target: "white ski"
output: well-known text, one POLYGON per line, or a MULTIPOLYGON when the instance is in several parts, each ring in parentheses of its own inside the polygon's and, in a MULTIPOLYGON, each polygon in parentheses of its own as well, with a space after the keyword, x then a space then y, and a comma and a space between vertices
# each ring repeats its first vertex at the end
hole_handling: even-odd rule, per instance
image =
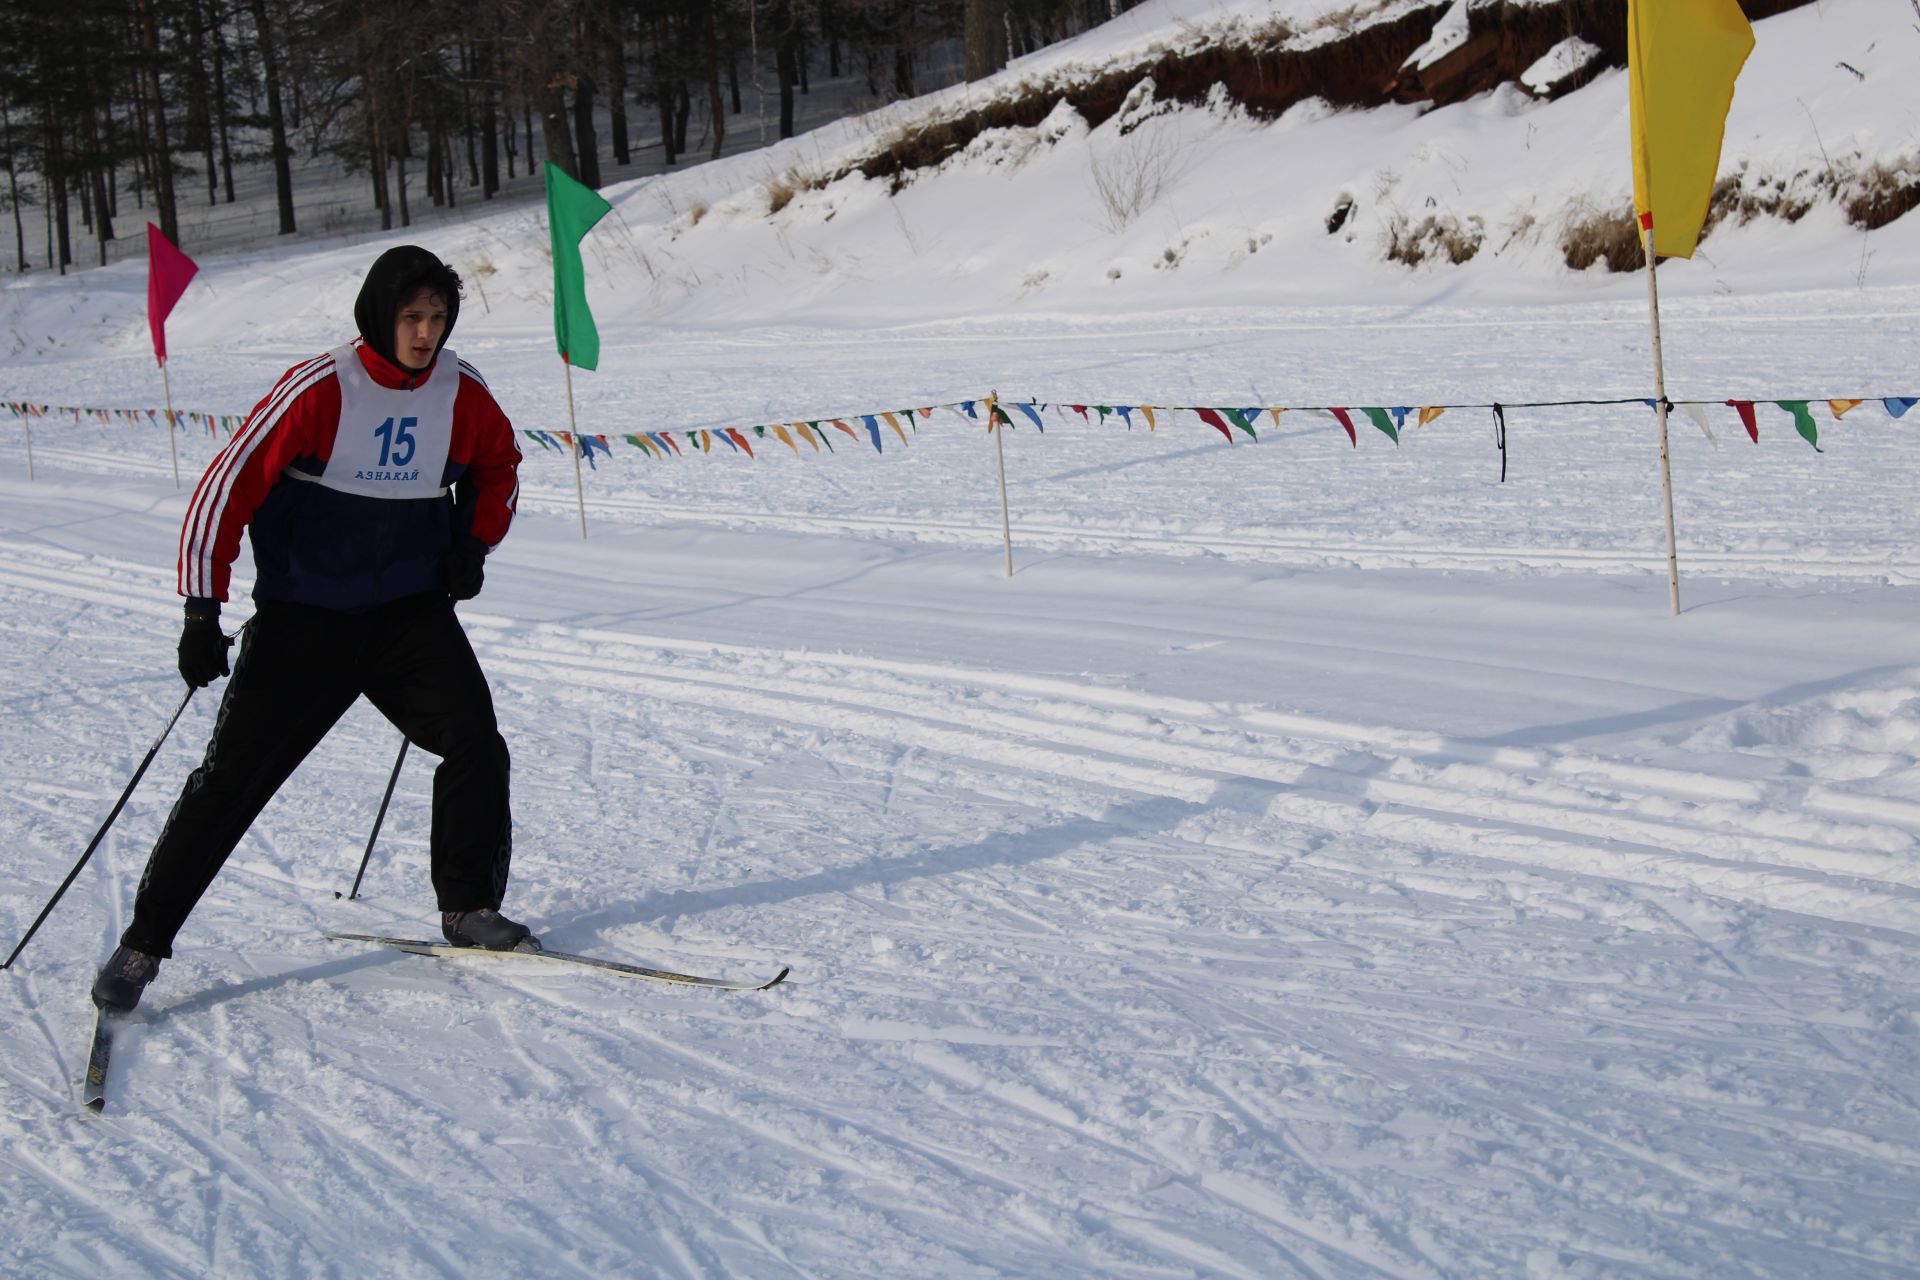
POLYGON ((370 943, 413 954, 464 959, 524 959, 575 965, 630 977, 730 991, 755 991, 768 989, 782 982, 790 973, 790 966, 783 966, 772 978, 737 980, 692 975, 640 966, 588 956, 539 949, 496 951, 472 947, 462 947, 440 942, 343 932, 325 931, 325 937, 336 940, 370 943))

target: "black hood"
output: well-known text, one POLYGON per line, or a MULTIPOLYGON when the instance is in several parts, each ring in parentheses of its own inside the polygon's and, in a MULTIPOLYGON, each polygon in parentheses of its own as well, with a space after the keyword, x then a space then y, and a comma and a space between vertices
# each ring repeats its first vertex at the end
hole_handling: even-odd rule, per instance
POLYGON ((409 245, 386 250, 370 267, 355 305, 354 316, 360 334, 369 348, 391 364, 398 365, 394 342, 398 311, 420 288, 431 288, 443 297, 449 310, 446 331, 441 340, 442 348, 454 329, 459 313, 461 282, 457 273, 425 248, 409 245))

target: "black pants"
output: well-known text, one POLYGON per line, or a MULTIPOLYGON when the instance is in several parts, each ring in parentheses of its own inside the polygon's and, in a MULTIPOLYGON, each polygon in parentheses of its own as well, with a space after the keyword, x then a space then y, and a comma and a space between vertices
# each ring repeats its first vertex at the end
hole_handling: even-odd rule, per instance
POLYGON ((489 687, 448 598, 435 595, 410 597, 360 615, 297 605, 263 602, 245 630, 203 763, 190 775, 151 854, 122 945, 167 958, 175 936, 230 854, 268 801, 362 693, 416 746, 442 758, 434 777, 430 851, 432 883, 442 912, 501 906, 512 852, 508 750, 498 730, 489 687))

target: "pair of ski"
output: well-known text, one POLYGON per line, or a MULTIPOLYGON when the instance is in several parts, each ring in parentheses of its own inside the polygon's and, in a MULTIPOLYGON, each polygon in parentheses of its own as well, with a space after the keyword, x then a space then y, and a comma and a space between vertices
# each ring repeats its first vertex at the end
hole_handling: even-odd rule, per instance
MULTIPOLYGON (((700 976, 639 966, 602 958, 540 949, 537 943, 525 950, 494 951, 430 941, 364 934, 327 931, 323 935, 332 940, 369 943, 412 954, 465 959, 526 959, 578 966, 627 977, 726 991, 760 991, 776 986, 787 978, 791 967, 783 966, 772 978, 739 980, 700 976)), ((91 1111, 99 1113, 105 1108, 105 1088, 115 1035, 125 1016, 102 1010, 97 1015, 82 1091, 83 1104, 91 1111)))

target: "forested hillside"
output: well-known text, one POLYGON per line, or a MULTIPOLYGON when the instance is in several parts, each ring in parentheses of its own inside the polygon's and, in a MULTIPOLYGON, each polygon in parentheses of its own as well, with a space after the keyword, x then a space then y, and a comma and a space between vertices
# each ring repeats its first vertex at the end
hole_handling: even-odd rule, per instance
MULTIPOLYGON (((0 14, 0 40, 20 54, 0 71, 0 148, 4 146, 13 271, 95 265, 145 252, 133 229, 148 220, 195 253, 251 247, 284 235, 326 236, 392 230, 493 200, 537 199, 544 161, 596 187, 763 148, 829 122, 978 80, 962 98, 938 94, 922 109, 874 123, 868 143, 770 184, 791 191, 825 186, 853 172, 899 187, 956 156, 992 129, 1034 129, 1062 102, 1094 129, 1148 94, 1161 111, 1219 100, 1263 121, 1311 99, 1339 109, 1396 104, 1445 106, 1511 83, 1544 100, 1575 91, 1626 60, 1625 6, 1612 0, 1299 0, 1183 7, 1178 38, 1021 63, 1028 55, 1132 11, 1141 0, 489 0, 392 11, 360 0, 116 0, 71 11, 48 0, 21 0, 0 14)), ((1714 218, 1805 210, 1812 195, 1844 204, 1858 227, 1882 226, 1920 202, 1920 178, 1869 156, 1771 193, 1732 183, 1720 193, 1714 218)), ((1637 236, 1618 210, 1609 210, 1566 251, 1569 265, 1639 266, 1637 236)), ((1471 240, 1439 231, 1389 250, 1395 255, 1470 257, 1471 240)), ((1801 7, 1809 0, 1743 0, 1753 20, 1801 7)))
POLYGON ((358 221, 349 207, 314 223, 310 188, 349 174, 361 179, 353 205, 376 211, 381 229, 410 225, 418 209, 491 199, 548 160, 592 186, 792 136, 798 127, 991 72, 1008 60, 1112 17, 1138 0, 438 0, 401 9, 364 0, 114 0, 81 6, 20 0, 0 10, 0 45, 12 52, 0 72, 0 131, 15 270, 109 261, 115 241, 149 217, 178 242, 182 205, 245 202, 250 168, 258 170, 280 234, 331 232, 358 221))

